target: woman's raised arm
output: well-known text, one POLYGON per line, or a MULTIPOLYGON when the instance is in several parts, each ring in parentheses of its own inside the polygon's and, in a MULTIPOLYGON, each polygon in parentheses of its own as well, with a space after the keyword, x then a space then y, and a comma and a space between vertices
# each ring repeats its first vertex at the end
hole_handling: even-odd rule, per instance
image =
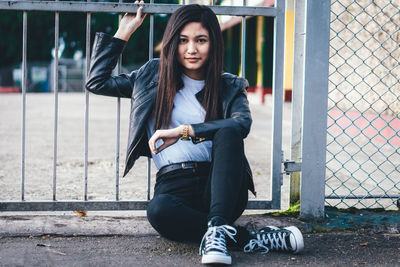
MULTIPOLYGON (((131 72, 130 74, 121 74, 117 76, 112 76, 112 73, 127 42, 131 36, 142 23, 145 17, 142 12, 143 7, 142 6, 137 9, 137 14, 125 14, 120 23, 120 25, 114 37, 104 33, 97 33, 94 41, 88 77, 86 84, 86 89, 91 92, 97 94, 109 96, 130 98, 132 94, 132 90, 139 70, 131 72)), ((137 0, 135 3, 139 3, 137 0)))

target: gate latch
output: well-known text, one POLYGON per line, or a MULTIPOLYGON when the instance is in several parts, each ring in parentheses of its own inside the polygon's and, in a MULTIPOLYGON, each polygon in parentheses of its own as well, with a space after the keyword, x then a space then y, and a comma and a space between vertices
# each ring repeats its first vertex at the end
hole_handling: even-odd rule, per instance
POLYGON ((300 172, 301 170, 301 162, 297 162, 289 160, 285 160, 284 162, 283 160, 284 167, 284 171, 286 175, 288 175, 294 172, 300 172))

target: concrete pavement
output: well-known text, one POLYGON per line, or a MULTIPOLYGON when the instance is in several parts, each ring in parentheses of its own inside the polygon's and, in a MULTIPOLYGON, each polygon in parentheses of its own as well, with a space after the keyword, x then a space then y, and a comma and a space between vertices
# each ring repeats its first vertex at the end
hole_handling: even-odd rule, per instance
MULTIPOLYGON (((198 244, 174 242, 160 237, 150 226, 143 212, 88 212, 87 216, 80 217, 73 212, 55 213, 26 213, 0 213, 0 266, 200 266, 200 257, 198 253, 198 244)), ((354 211, 350 213, 328 208, 326 221, 320 222, 303 222, 297 219, 296 214, 247 214, 238 219, 237 224, 256 230, 265 225, 285 226, 296 225, 303 233, 306 250, 296 255, 288 253, 248 254, 236 250, 232 252, 233 266, 276 266, 289 265, 304 266, 400 266, 400 213, 393 212, 354 211)))

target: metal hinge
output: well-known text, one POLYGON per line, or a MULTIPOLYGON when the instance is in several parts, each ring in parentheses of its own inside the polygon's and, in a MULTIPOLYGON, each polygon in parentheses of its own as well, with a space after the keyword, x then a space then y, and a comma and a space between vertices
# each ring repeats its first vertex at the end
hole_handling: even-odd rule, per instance
POLYGON ((294 172, 300 172, 301 170, 301 162, 297 162, 289 160, 285 160, 284 162, 283 160, 284 168, 284 172, 287 176, 288 175, 294 172))

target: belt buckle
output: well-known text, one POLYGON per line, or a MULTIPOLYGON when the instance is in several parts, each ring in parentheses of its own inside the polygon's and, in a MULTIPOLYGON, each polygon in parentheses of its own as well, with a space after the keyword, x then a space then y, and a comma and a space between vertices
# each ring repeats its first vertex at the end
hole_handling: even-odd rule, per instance
POLYGON ((181 168, 183 169, 187 169, 196 168, 197 166, 196 162, 182 162, 181 164, 181 168))

